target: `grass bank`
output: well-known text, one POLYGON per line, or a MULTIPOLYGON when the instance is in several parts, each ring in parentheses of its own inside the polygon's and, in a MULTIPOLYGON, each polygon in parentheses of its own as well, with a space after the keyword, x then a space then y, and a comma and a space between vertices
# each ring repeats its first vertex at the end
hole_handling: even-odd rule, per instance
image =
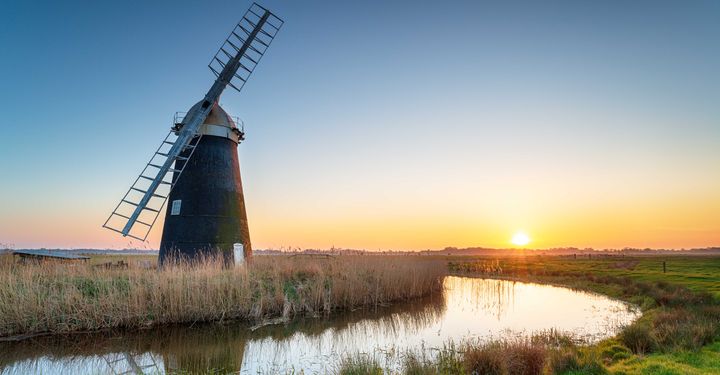
MULTIPOLYGON (((597 292, 637 304, 643 311, 643 316, 633 324, 627 327, 615 338, 603 341, 594 346, 565 350, 567 356, 582 359, 594 358, 603 366, 590 373, 633 374, 637 373, 688 374, 720 373, 720 354, 717 350, 720 338, 720 257, 676 256, 608 257, 538 257, 490 259, 459 259, 450 263, 452 272, 495 277, 505 277, 519 280, 559 284, 579 289, 597 292)), ((567 370, 554 373, 571 373, 578 370, 567 370)))
POLYGON ((112 328, 137 328, 165 324, 233 320, 245 320, 260 322, 277 319, 287 319, 299 314, 320 315, 342 310, 370 307, 416 298, 440 290, 442 278, 447 272, 446 263, 439 259, 429 259, 383 256, 346 256, 323 259, 281 256, 255 257, 253 264, 245 268, 223 269, 220 263, 211 260, 200 266, 173 266, 162 270, 148 269, 131 259, 127 269, 110 269, 89 264, 64 264, 48 263, 21 265, 15 263, 9 255, 0 258, 0 337, 17 337, 45 333, 64 333, 112 328))
MULTIPOLYGON (((601 373, 603 366, 596 353, 581 349, 571 337, 554 331, 535 333, 530 337, 502 339, 489 342, 468 342, 459 344, 449 343, 442 348, 438 348, 435 356, 431 359, 415 353, 406 353, 402 356, 400 373, 411 375, 450 374, 481 374, 486 375, 517 374, 524 375, 566 373, 588 374, 601 373)), ((344 375, 384 374, 385 371, 376 359, 366 356, 359 355, 347 358, 341 363, 338 373, 344 375)))
MULTIPOLYGON (((401 372, 405 374, 671 374, 720 374, 720 258, 709 257, 658 256, 589 258, 538 256, 498 258, 470 257, 447 257, 452 274, 510 279, 524 281, 557 284, 577 289, 596 292, 637 304, 643 311, 643 316, 633 324, 627 327, 616 337, 591 345, 583 345, 572 338, 555 332, 541 333, 529 338, 512 339, 472 343, 448 344, 431 359, 406 354, 401 372)), ((380 374, 384 371, 373 358, 358 356, 345 360, 338 372, 342 374, 380 374)))

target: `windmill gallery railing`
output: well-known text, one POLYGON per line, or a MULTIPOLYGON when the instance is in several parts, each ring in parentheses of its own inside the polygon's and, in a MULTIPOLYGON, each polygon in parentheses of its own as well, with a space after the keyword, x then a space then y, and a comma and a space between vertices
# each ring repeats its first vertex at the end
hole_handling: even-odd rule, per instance
MULTIPOLYGON (((187 116, 188 112, 179 111, 174 113, 173 120, 173 125, 176 127, 181 126, 183 119, 187 116)), ((240 117, 236 116, 227 116, 237 127, 240 131, 244 133, 244 121, 240 117)))

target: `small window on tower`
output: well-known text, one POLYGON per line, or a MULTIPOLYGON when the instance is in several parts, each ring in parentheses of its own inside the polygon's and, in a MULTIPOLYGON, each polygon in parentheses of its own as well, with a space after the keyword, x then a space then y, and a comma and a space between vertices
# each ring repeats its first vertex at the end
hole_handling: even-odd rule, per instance
POLYGON ((181 210, 181 205, 182 201, 180 200, 175 200, 172 202, 171 211, 171 215, 179 215, 181 210))

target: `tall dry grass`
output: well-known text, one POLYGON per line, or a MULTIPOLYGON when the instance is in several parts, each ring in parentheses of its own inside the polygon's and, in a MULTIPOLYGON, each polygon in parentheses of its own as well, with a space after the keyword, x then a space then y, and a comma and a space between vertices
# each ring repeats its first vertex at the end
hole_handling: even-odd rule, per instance
POLYGON ((268 319, 287 318, 300 314, 320 315, 339 310, 376 306, 396 301, 412 299, 440 290, 446 270, 445 262, 430 259, 384 256, 345 256, 328 259, 278 256, 255 257, 253 264, 244 268, 224 269, 221 261, 211 259, 200 265, 177 265, 160 270, 144 269, 131 262, 128 269, 117 270, 80 265, 46 263, 22 265, 14 263, 9 256, 0 260, 0 337, 50 332, 58 333, 109 328, 133 328, 173 323, 233 320, 263 321, 268 319))

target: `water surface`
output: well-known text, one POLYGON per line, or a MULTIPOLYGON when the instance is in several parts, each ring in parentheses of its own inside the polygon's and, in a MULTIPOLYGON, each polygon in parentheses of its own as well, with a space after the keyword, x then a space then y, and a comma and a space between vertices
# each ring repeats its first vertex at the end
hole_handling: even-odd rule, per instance
POLYGON ((444 293, 409 303, 398 304, 369 311, 365 310, 339 314, 328 319, 298 319, 287 324, 268 326, 253 330, 241 323, 166 327, 126 334, 80 334, 67 337, 46 337, 15 343, 0 343, 0 374, 24 374, 31 373, 54 374, 143 372, 148 373, 239 372, 244 374, 297 372, 302 369, 306 373, 326 373, 337 369, 339 360, 348 354, 363 353, 374 356, 387 368, 397 368, 402 354, 408 351, 423 352, 432 357, 438 348, 449 341, 484 340, 508 336, 518 336, 551 329, 569 332, 589 342, 614 335, 620 326, 631 323, 640 313, 630 305, 599 295, 546 285, 498 280, 455 277, 447 277, 444 283, 444 293))

